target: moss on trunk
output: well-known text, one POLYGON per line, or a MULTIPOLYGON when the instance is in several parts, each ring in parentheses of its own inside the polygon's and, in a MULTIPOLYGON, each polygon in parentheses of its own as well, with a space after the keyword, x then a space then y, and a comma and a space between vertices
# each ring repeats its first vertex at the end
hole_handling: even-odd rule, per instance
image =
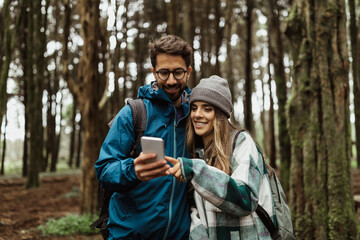
POLYGON ((343 0, 337 0, 336 4, 325 1, 304 2, 300 0, 294 2, 292 12, 289 16, 287 34, 291 41, 294 63, 293 86, 291 98, 288 102, 287 112, 289 121, 288 125, 291 140, 292 150, 290 205, 293 213, 295 231, 299 239, 357 239, 355 212, 353 206, 350 188, 349 154, 349 96, 348 61, 345 28, 345 9, 343 0))

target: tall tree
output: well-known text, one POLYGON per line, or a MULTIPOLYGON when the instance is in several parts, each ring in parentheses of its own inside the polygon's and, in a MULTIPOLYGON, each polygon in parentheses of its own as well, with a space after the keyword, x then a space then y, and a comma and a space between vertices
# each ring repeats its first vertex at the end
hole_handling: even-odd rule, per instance
MULTIPOLYGON (((193 19, 192 2, 191 0, 184 0, 182 4, 184 14, 183 23, 183 37, 186 42, 192 47, 193 45, 195 32, 194 29, 193 19)), ((187 85, 191 88, 195 87, 196 78, 196 74, 192 74, 192 76, 188 82, 187 85)), ((193 66, 193 72, 194 70, 194 50, 192 53, 192 61, 191 65, 193 66)))
POLYGON ((104 109, 100 109, 98 105, 105 89, 105 82, 100 80, 99 72, 98 68, 101 39, 99 35, 100 29, 99 0, 93 1, 79 0, 77 7, 78 13, 80 17, 81 29, 81 33, 83 41, 82 54, 80 60, 78 74, 78 80, 76 84, 71 77, 67 80, 70 89, 77 97, 82 118, 82 122, 84 129, 84 136, 83 159, 82 169, 81 192, 80 209, 82 213, 95 213, 97 209, 97 180, 95 175, 94 166, 98 156, 100 146, 104 139, 106 132, 106 122, 104 118, 104 109))
POLYGON ((209 27, 210 23, 209 21, 211 9, 211 5, 209 3, 208 5, 208 0, 200 0, 201 4, 199 7, 200 17, 199 15, 200 21, 200 38, 201 60, 201 64, 200 79, 202 78, 209 77, 211 74, 211 64, 210 60, 211 50, 211 37, 210 33, 211 27, 209 27))
POLYGON ((121 107, 120 100, 121 102, 120 95, 120 90, 119 83, 120 73, 119 64, 121 56, 121 51, 120 42, 118 37, 119 31, 118 26, 118 22, 121 22, 119 10, 119 1, 117 0, 115 2, 115 21, 113 29, 113 34, 115 37, 115 47, 114 52, 112 55, 111 62, 112 70, 114 73, 114 91, 111 97, 110 102, 110 111, 109 111, 111 116, 115 116, 121 107))
POLYGON ((167 30, 168 34, 177 34, 177 21, 178 17, 177 4, 177 0, 170 0, 170 1, 167 5, 167 24, 168 22, 167 30))
MULTIPOLYGON (((70 31, 72 20, 71 22, 72 10, 72 5, 70 0, 65 0, 63 4, 64 4, 64 17, 63 21, 62 53, 61 60, 62 70, 62 74, 65 81, 68 82, 71 76, 71 72, 69 68, 69 50, 68 46, 69 42, 70 31)), ((72 129, 70 134, 69 153, 69 159, 68 163, 69 167, 73 167, 73 161, 75 150, 75 146, 76 124, 76 120, 77 102, 76 95, 72 94, 73 100, 72 110, 71 115, 71 123, 72 129)))
POLYGON ((350 187, 350 177, 349 150, 350 146, 349 117, 349 99, 348 58, 346 40, 346 17, 344 0, 328 1, 309 1, 295 0, 288 21, 286 33, 290 40, 291 45, 292 57, 294 63, 292 92, 288 104, 287 113, 291 143, 290 203, 296 235, 300 239, 357 239, 356 219, 350 187))
POLYGON ((29 112, 27 92, 27 82, 31 76, 29 72, 30 68, 30 58, 28 54, 30 45, 29 41, 28 33, 29 35, 28 26, 28 18, 29 12, 27 11, 28 7, 29 1, 20 1, 20 14, 22 17, 19 26, 18 42, 19 48, 19 54, 22 72, 23 72, 23 76, 20 79, 20 84, 19 82, 20 90, 21 95, 22 94, 23 98, 22 102, 24 106, 24 139, 23 146, 22 169, 22 176, 25 177, 28 171, 28 150, 29 134, 30 136, 29 129, 28 119, 29 112))
POLYGON ((7 102, 7 84, 9 69, 14 48, 16 40, 15 41, 14 31, 11 30, 12 20, 11 16, 10 11, 11 0, 5 0, 2 8, 0 14, 0 22, 2 26, 2 29, 0 33, 0 92, 0 121, 1 123, 4 116, 7 102))
POLYGON ((271 73, 270 68, 271 70, 270 64, 271 60, 270 53, 271 52, 269 49, 268 73, 269 77, 269 82, 268 80, 269 86, 269 93, 270 103, 268 115, 269 116, 268 121, 268 132, 266 132, 270 135, 267 137, 263 137, 268 139, 269 149, 267 153, 269 157, 270 163, 272 167, 276 168, 276 146, 275 133, 274 108, 274 104, 272 86, 272 80, 271 73))
MULTIPOLYGON (((51 58, 49 59, 55 67, 52 71, 47 70, 48 75, 47 76, 46 88, 48 100, 47 103, 47 124, 46 131, 47 129, 46 152, 46 156, 44 162, 43 170, 45 170, 48 164, 48 160, 50 159, 50 171, 55 173, 56 169, 57 159, 59 147, 59 142, 61 130, 57 133, 56 129, 56 125, 57 109, 59 105, 57 98, 59 91, 59 87, 58 54, 58 50, 55 50, 51 58)), ((58 6, 59 2, 57 1, 53 1, 52 6, 52 15, 54 19, 53 21, 54 23, 53 30, 51 33, 51 40, 57 41, 59 25, 60 17, 60 7, 58 6)))
POLYGON ((121 72, 121 76, 124 80, 122 86, 122 88, 120 87, 122 90, 120 96, 120 107, 123 107, 125 104, 125 100, 128 96, 127 86, 126 82, 131 80, 129 76, 128 71, 129 56, 129 52, 128 41, 127 42, 128 36, 128 30, 127 25, 129 21, 128 13, 129 9, 129 5, 130 1, 129 0, 125 0, 124 5, 124 13, 122 18, 123 24, 124 27, 122 28, 123 38, 120 44, 124 43, 125 47, 123 51, 123 64, 124 62, 123 68, 121 72))
POLYGON ((358 36, 358 24, 360 27, 360 20, 357 25, 356 19, 355 4, 355 0, 349 0, 350 24, 349 26, 350 30, 351 49, 352 65, 353 86, 354 100, 355 125, 356 141, 356 152, 357 166, 360 170, 360 96, 360 81, 360 65, 359 60, 360 52, 358 46, 359 41, 360 43, 360 36, 358 36))
MULTIPOLYGON (((7 122, 8 124, 7 119, 7 114, 5 114, 4 119, 5 122, 4 127, 3 137, 2 146, 1 164, 0 169, 0 175, 4 175, 5 156, 6 154, 6 142, 7 142, 6 138, 7 122)), ((5 111, 6 113, 6 110, 5 111)))
MULTIPOLYGON (((233 60, 231 52, 232 52, 231 39, 232 33, 233 35, 232 28, 234 19, 233 16, 233 9, 234 5, 232 0, 227 0, 226 4, 225 17, 225 23, 224 34, 226 41, 226 50, 227 56, 225 66, 225 76, 229 83, 229 87, 231 92, 233 104, 236 100, 235 99, 235 92, 234 94, 235 84, 232 68, 233 60)), ((231 122, 234 122, 234 113, 232 113, 231 120, 231 122)))
POLYGON ((269 50, 271 62, 274 68, 274 78, 276 85, 276 94, 278 101, 277 119, 279 148, 281 175, 281 180, 283 188, 286 192, 289 190, 289 176, 291 156, 291 149, 288 131, 286 121, 286 112, 285 107, 287 99, 287 92, 285 71, 284 62, 284 56, 283 37, 280 28, 280 18, 281 10, 278 4, 278 1, 272 0, 268 0, 266 3, 266 15, 268 19, 267 23, 269 40, 269 50))
POLYGON ((82 128, 83 130, 82 125, 82 121, 80 118, 80 121, 78 123, 79 128, 77 132, 77 147, 76 152, 77 150, 76 158, 76 160, 75 164, 76 168, 78 168, 80 167, 81 159, 82 140, 84 138, 82 137, 83 133, 82 128))
POLYGON ((69 159, 68 164, 70 168, 72 168, 74 164, 73 165, 74 161, 75 145, 76 126, 76 103, 77 102, 73 101, 71 115, 71 131, 70 135, 69 152, 69 159))
POLYGON ((251 132, 255 131, 253 125, 252 102, 253 81, 252 72, 252 64, 253 64, 251 55, 252 49, 253 33, 252 29, 253 17, 254 2, 251 0, 246 0, 246 9, 247 9, 245 18, 246 20, 246 48, 245 71, 245 97, 244 106, 245 124, 245 128, 251 132))
POLYGON ((30 134, 29 139, 29 166, 26 185, 26 188, 30 188, 39 186, 39 173, 41 164, 43 160, 42 150, 43 144, 42 106, 42 100, 44 80, 44 69, 45 64, 44 57, 46 37, 46 25, 48 0, 44 3, 47 5, 42 6, 42 1, 39 0, 29 2, 28 28, 29 32, 27 42, 31 44, 28 49, 28 55, 30 59, 27 71, 28 75, 26 79, 28 99, 27 105, 31 114, 28 115, 29 131, 30 134), (41 9, 45 9, 45 14, 42 13, 41 9))
POLYGON ((132 87, 133 91, 132 97, 135 98, 137 97, 138 90, 140 86, 144 84, 145 80, 146 72, 145 73, 144 63, 146 59, 146 55, 142 54, 147 51, 147 46, 146 41, 147 43, 147 38, 141 36, 145 36, 143 27, 141 26, 142 24, 140 18, 139 12, 138 12, 134 15, 136 16, 136 20, 138 27, 138 36, 135 40, 135 58, 137 69, 137 75, 135 83, 134 81, 134 86, 132 87))

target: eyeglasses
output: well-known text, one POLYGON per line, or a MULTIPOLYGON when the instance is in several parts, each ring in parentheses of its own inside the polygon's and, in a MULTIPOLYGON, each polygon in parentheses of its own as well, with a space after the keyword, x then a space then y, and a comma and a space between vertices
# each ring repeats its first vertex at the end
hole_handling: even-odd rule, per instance
POLYGON ((156 72, 156 73, 161 80, 164 81, 168 80, 170 73, 172 73, 175 79, 179 81, 180 80, 181 80, 185 77, 185 73, 187 73, 187 71, 181 68, 178 68, 172 71, 165 69, 161 69, 157 71, 156 72))

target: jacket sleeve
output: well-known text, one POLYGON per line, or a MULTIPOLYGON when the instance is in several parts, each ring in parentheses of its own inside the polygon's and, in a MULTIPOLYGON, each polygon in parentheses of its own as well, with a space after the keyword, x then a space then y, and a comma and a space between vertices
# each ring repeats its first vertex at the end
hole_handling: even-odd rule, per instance
POLYGON ((206 200, 225 213, 240 216, 247 216, 256 209, 258 202, 259 191, 262 179, 264 175, 264 164, 262 156, 254 141, 249 134, 244 132, 239 135, 236 146, 232 155, 231 165, 232 171, 231 176, 220 170, 212 166, 207 165, 205 161, 201 159, 196 159, 180 158, 182 177, 186 180, 190 180, 196 191, 206 200))
POLYGON ((134 168, 134 159, 129 157, 132 145, 134 141, 135 134, 134 133, 132 115, 130 106, 126 105, 117 115, 101 147, 99 157, 95 164, 95 170, 98 181, 102 183, 103 187, 109 190, 117 192, 126 192, 136 187, 140 180, 137 179, 134 168))

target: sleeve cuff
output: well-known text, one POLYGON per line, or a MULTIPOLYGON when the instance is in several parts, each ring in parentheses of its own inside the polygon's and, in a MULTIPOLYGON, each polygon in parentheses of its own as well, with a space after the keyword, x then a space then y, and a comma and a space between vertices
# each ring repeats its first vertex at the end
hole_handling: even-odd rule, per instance
POLYGON ((193 162, 192 160, 187 158, 182 157, 177 159, 180 161, 180 164, 182 176, 185 181, 189 181, 193 178, 194 174, 193 169, 193 162))

